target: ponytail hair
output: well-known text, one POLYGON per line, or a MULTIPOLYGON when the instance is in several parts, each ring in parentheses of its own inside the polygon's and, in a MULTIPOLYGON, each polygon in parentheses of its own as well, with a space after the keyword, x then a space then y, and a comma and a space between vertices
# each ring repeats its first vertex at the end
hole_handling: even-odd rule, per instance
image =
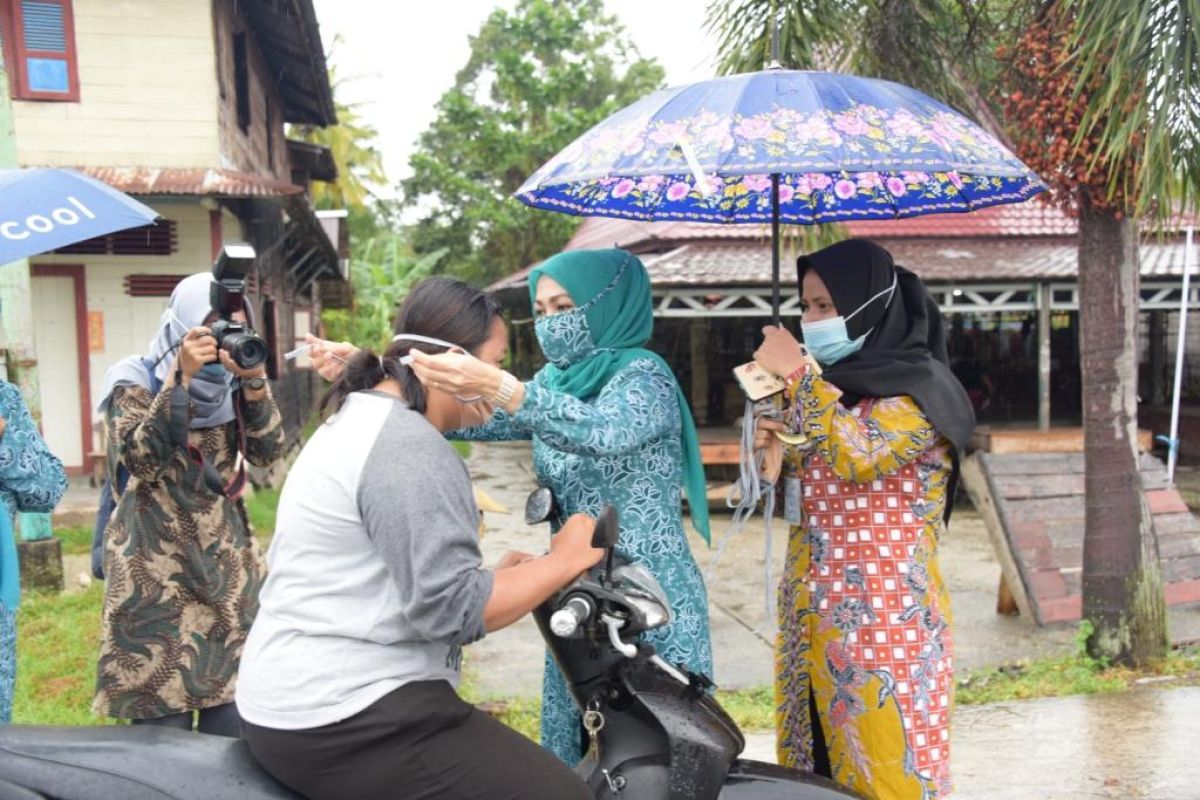
MULTIPOLYGON (((442 276, 424 279, 414 287, 403 302, 393 325, 393 335, 413 334, 451 342, 473 354, 488 340, 494 320, 499 314, 499 306, 491 295, 457 280, 442 276)), ((413 371, 399 361, 412 350, 433 354, 447 352, 443 346, 401 339, 390 343, 381 357, 368 347, 360 350, 349 359, 342 374, 326 393, 319 406, 322 412, 329 406, 336 412, 351 393, 372 388, 388 378, 398 381, 407 405, 419 413, 424 413, 426 406, 425 390, 413 371)))

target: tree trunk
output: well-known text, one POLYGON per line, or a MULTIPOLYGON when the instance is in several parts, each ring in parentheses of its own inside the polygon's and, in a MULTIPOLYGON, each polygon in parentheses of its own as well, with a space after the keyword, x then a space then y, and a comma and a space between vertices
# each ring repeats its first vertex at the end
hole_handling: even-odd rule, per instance
POLYGON ((1122 664, 1139 664, 1165 655, 1167 647, 1166 615, 1157 545, 1140 482, 1136 436, 1137 349, 1136 340, 1139 293, 1138 260, 1135 229, 1128 219, 1119 219, 1109 213, 1085 208, 1080 215, 1079 266, 1083 418, 1085 435, 1085 531, 1083 561, 1083 617, 1093 625, 1087 641, 1089 655, 1122 664))

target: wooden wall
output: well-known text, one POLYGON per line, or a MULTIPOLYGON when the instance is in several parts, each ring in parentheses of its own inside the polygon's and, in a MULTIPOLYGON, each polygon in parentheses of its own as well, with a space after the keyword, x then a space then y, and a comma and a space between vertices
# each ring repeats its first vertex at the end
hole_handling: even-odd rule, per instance
POLYGON ((18 156, 21 164, 57 166, 108 166, 217 167, 219 151, 217 116, 218 91, 214 61, 213 14, 211 3, 194 0, 73 0, 80 92, 80 102, 13 101, 18 156))

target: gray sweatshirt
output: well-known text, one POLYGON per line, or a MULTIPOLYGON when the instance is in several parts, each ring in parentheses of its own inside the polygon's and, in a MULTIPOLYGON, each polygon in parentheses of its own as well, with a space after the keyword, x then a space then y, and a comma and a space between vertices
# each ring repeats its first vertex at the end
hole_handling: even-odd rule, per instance
POLYGON ((279 729, 305 729, 330 724, 358 713, 394 689, 411 681, 443 679, 457 686, 461 646, 484 636, 483 610, 492 590, 492 572, 482 569, 477 535, 478 513, 465 463, 427 420, 390 395, 374 392, 353 393, 337 414, 317 430, 292 467, 281 494, 275 536, 267 556, 268 576, 260 596, 261 606, 242 655, 236 698, 239 713, 252 724, 279 729))

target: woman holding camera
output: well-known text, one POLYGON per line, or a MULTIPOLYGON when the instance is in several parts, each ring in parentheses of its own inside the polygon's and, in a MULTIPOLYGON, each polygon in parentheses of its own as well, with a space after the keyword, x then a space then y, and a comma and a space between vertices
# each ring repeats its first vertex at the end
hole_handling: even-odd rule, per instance
POLYGON ((104 566, 107 580, 94 710, 101 715, 191 730, 195 711, 201 732, 237 736, 240 726, 233 702, 236 675, 244 640, 256 614, 263 573, 258 545, 251 533, 240 499, 245 483, 243 459, 265 468, 283 455, 284 435, 281 419, 261 365, 243 369, 218 345, 208 326, 217 320, 210 306, 211 273, 190 276, 177 284, 146 357, 129 357, 110 368, 100 409, 106 415, 110 445, 110 472, 115 488, 121 469, 130 476, 106 529, 104 566))
POLYGON ((779 586, 779 638, 776 669, 778 763, 827 775, 874 800, 945 798, 950 792, 948 715, 954 690, 949 599, 937 560, 938 539, 953 498, 958 459, 975 425, 971 402, 949 368, 939 309, 916 274, 894 264, 888 251, 866 240, 848 240, 799 259, 803 338, 808 351, 824 371, 816 371, 791 333, 781 327, 767 327, 755 361, 787 382, 787 423, 759 422, 761 446, 770 429, 785 427, 808 442, 787 453, 785 486, 801 515, 791 530, 785 570, 779 586))

